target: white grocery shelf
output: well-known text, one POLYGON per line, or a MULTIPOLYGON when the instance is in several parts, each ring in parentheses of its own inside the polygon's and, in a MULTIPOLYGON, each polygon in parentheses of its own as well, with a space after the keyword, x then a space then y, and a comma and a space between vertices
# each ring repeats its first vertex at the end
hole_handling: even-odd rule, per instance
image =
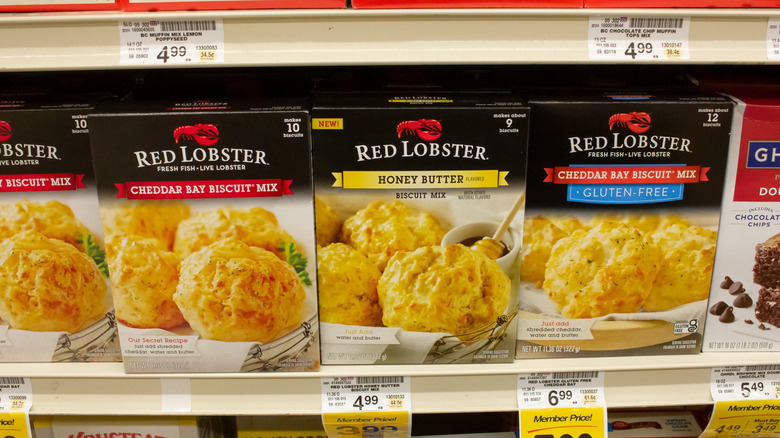
POLYGON ((659 61, 654 63, 721 64, 760 64, 780 62, 766 60, 766 30, 768 17, 780 17, 780 9, 464 9, 442 10, 279 10, 124 13, 115 11, 66 13, 13 13, 0 15, 0 71, 23 71, 139 68, 119 64, 119 21, 158 19, 188 20, 221 17, 225 26, 225 63, 198 65, 224 67, 257 66, 399 65, 578 63, 588 63, 587 26, 591 15, 622 15, 660 17, 691 17, 690 36, 690 59, 682 61, 659 61))
POLYGON ((780 363, 780 353, 707 353, 702 355, 600 358, 552 359, 533 359, 518 361, 512 364, 376 366, 323 366, 321 371, 312 373, 190 374, 160 375, 125 374, 120 363, 0 364, 0 377, 30 377, 33 384, 33 414, 144 415, 168 414, 162 408, 161 379, 190 379, 193 415, 318 415, 321 409, 320 378, 334 376, 412 376, 412 412, 425 413, 514 411, 517 407, 516 396, 516 377, 517 373, 563 371, 605 371, 606 402, 609 408, 707 405, 712 403, 709 386, 711 368, 734 365, 758 365, 780 363))

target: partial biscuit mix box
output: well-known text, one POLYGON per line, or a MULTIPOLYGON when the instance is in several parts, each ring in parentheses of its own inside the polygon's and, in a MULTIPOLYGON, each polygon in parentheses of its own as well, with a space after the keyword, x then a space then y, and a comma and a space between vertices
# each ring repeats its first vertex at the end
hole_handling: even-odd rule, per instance
POLYGON ((111 10, 117 10, 120 8, 118 0, 4 0, 0 6, 0 12, 44 12, 67 11, 111 10))
POLYGON ((390 364, 512 362, 514 357, 520 245, 522 228, 528 121, 528 105, 508 94, 406 93, 317 95, 312 114, 320 312, 323 364, 390 364), (490 241, 505 218, 509 221, 497 241, 490 241))
POLYGON ((111 278, 125 368, 128 373, 298 371, 318 370, 319 360, 313 199, 308 110, 297 100, 238 102, 223 100, 156 101, 128 100, 106 103, 90 116, 91 136, 98 183, 101 214, 106 237, 106 255, 111 278))
POLYGON ((583 5, 583 0, 351 0, 352 7, 356 9, 376 9, 380 8, 391 9, 403 8, 418 9, 443 8, 539 8, 543 7, 547 8, 551 7, 566 8, 581 8, 583 5))
POLYGON ((608 434, 610 438, 697 438, 702 434, 702 430, 692 412, 682 411, 660 412, 610 412, 608 416, 608 434))
POLYGON ((680 92, 656 93, 566 93, 531 98, 532 123, 530 131, 528 189, 523 245, 517 358, 611 356, 699 353, 714 259, 733 104, 722 96, 680 92))
POLYGON ((91 157, 87 116, 103 95, 81 95, 77 96, 24 94, 0 96, 0 255, 0 362, 96 362, 121 360, 105 257, 104 237, 99 215, 97 189, 91 157))
MULTIPOLYGON (((327 9, 343 9, 347 7, 346 0, 118 0, 122 10, 131 12, 158 11, 216 10, 237 9, 310 9, 314 8, 327 9)), ((184 25, 188 22, 180 22, 184 25)))
POLYGON ((109 417, 87 416, 43 416, 35 415, 32 421, 35 438, 197 438, 201 436, 202 429, 196 417, 145 417, 113 416, 109 417))
POLYGON ((780 254, 780 187, 778 183, 780 164, 780 91, 767 89, 733 93, 737 105, 735 111, 721 218, 721 226, 710 294, 702 351, 780 351, 780 269, 777 261, 780 254))
POLYGON ((322 416, 297 416, 239 416, 235 418, 236 438, 328 438, 323 426, 322 416))

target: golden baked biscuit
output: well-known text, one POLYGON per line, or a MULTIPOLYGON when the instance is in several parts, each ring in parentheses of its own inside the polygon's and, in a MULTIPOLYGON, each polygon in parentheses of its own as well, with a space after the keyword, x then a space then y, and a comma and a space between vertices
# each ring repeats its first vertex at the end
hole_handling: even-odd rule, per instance
POLYGON ((174 245, 174 251, 182 259, 208 245, 232 237, 236 238, 251 246, 262 248, 271 252, 284 260, 285 258, 281 242, 294 242, 293 238, 279 225, 274 214, 260 207, 255 207, 248 210, 240 210, 227 207, 212 211, 204 212, 182 221, 177 229, 174 245))
POLYGON ((660 265, 662 254, 652 239, 636 228, 623 223, 606 221, 587 231, 583 230, 576 231, 570 236, 559 240, 554 246, 546 268, 544 286, 549 298, 556 304, 562 315, 568 318, 594 318, 616 312, 629 313, 638 311, 649 294, 660 265))
POLYGON ((686 219, 681 216, 677 215, 658 214, 653 212, 639 213, 631 214, 627 213, 621 214, 614 214, 598 215, 591 220, 591 226, 595 226, 602 222, 609 221, 617 221, 634 227, 647 234, 652 234, 656 232, 661 231, 670 226, 676 224, 687 226, 689 225, 686 219))
POLYGON ((53 239, 35 231, 25 231, 3 241, 0 245, 0 317, 16 329, 38 331, 54 331, 77 332, 103 316, 107 309, 106 297, 107 285, 93 259, 69 244, 57 239, 53 239))
POLYGON ((316 241, 318 245, 323 247, 335 242, 341 226, 337 212, 329 205, 315 197, 316 241))
POLYGON ((376 266, 372 263, 361 253, 345 244, 339 243, 334 243, 324 247, 318 248, 318 284, 320 321, 329 323, 365 326, 382 326, 382 310, 378 305, 377 285, 381 274, 376 266))
POLYGON ((27 230, 36 231, 50 238, 58 239, 84 251, 84 245, 79 242, 79 235, 86 236, 91 234, 90 230, 77 219, 70 207, 57 201, 39 202, 33 202, 26 199, 15 203, 0 205, 0 241, 27 230))
POLYGON ((655 233, 653 237, 662 251, 662 260, 658 274, 655 279, 650 293, 644 304, 644 311, 660 311, 670 309, 686 303, 707 299, 709 295, 714 259, 717 236, 718 232, 695 226, 689 226, 673 225, 662 231, 655 233))
POLYGON ((158 239, 132 235, 128 236, 112 235, 107 239, 106 249, 116 315, 117 319, 126 325, 141 328, 172 328, 185 322, 183 316, 172 299, 178 283, 178 270, 179 260, 174 253, 166 249, 158 239))
POLYGON ((303 318, 303 305, 306 294, 295 269, 272 253, 261 248, 250 246, 235 238, 230 238, 213 243, 193 253, 181 262, 179 282, 173 298, 190 326, 204 338, 223 341, 253 341, 265 343, 272 341, 301 323, 303 318))
POLYGON ((510 294, 510 280, 503 272, 496 261, 477 251, 472 250, 460 244, 445 246, 426 246, 410 252, 404 251, 397 252, 390 260, 378 284, 379 303, 383 310, 383 321, 386 326, 399 327, 407 331, 440 332, 458 335, 467 333, 495 322, 507 308, 510 294))
POLYGON ((524 219, 521 270, 521 280, 535 283, 538 288, 543 287, 545 268, 554 244, 560 239, 568 236, 576 230, 586 228, 577 218, 550 218, 539 216, 532 218, 524 219))
POLYGON ((176 230, 179 223, 190 216, 190 208, 185 204, 177 202, 128 202, 101 208, 101 218, 106 237, 114 234, 125 235, 135 235, 143 237, 156 238, 163 244, 165 249, 172 250, 176 230))
POLYGON ((428 213, 415 210, 400 201, 385 202, 375 201, 346 220, 343 225, 343 232, 342 241, 366 255, 382 272, 390 259, 397 251, 411 251, 420 247, 435 245, 440 245, 443 237, 446 232, 435 218, 428 213))

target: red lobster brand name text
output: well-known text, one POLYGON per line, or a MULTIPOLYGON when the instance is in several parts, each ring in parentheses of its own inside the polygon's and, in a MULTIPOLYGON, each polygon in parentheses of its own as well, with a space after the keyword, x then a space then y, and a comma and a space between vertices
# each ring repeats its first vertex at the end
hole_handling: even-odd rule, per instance
MULTIPOLYGON (((400 157, 404 158, 413 157, 449 157, 488 161, 485 146, 473 145, 470 144, 421 142, 412 145, 407 141, 402 141, 400 157)), ((398 156, 399 151, 399 147, 393 144, 386 144, 382 145, 356 145, 357 162, 372 160, 390 158, 398 156)))
POLYGON ((53 146, 34 144, 25 144, 19 143, 15 144, 3 143, 0 146, 2 146, 1 152, 3 157, 17 157, 36 158, 61 160, 57 155, 57 148, 53 146))
POLYGON ((670 136, 654 135, 650 136, 644 135, 625 135, 621 136, 620 133, 613 133, 611 145, 609 137, 604 136, 588 137, 569 137, 570 151, 571 154, 580 152, 606 149, 610 144, 612 149, 646 149, 644 148, 686 152, 691 153, 690 147, 691 141, 687 138, 670 136))
POLYGON ((177 163, 226 162, 270 165, 266 160, 266 151, 241 148, 231 148, 227 147, 221 148, 210 147, 198 148, 191 148, 187 146, 181 146, 178 155, 176 150, 140 151, 135 151, 134 154, 139 168, 150 166, 177 163))

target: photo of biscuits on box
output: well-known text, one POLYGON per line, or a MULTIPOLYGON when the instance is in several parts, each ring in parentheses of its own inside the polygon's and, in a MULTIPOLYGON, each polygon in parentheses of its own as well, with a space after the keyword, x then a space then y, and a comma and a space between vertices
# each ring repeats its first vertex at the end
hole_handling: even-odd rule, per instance
POLYGON ((316 297, 307 297, 306 287, 311 287, 304 250, 279 223, 274 213, 261 207, 237 208, 226 206, 214 207, 210 205, 197 211, 183 202, 161 203, 138 201, 102 208, 101 213, 107 235, 107 257, 118 321, 128 327, 140 329, 160 328, 182 335, 197 334, 203 339, 231 342, 247 342, 270 343, 296 329, 312 312, 316 313, 316 297))
POLYGON ((318 241, 318 275, 320 318, 322 323, 349 326, 396 328, 405 332, 433 334, 453 339, 460 343, 482 339, 515 317, 512 296, 512 276, 520 273, 516 261, 521 247, 512 243, 520 241, 519 230, 512 228, 502 241, 510 243, 506 253, 493 258, 473 246, 464 233, 473 233, 467 237, 480 239, 493 233, 498 223, 488 221, 451 225, 457 218, 448 216, 441 208, 427 212, 423 204, 414 205, 398 200, 353 201, 349 208, 335 208, 318 197, 316 216, 318 237, 323 229, 329 230, 329 241, 318 241), (338 210, 344 219, 339 221, 338 210))
POLYGON ((605 350, 655 345, 677 337, 671 327, 676 322, 701 318, 709 294, 717 237, 716 227, 694 225, 681 215, 655 212, 642 214, 596 214, 586 219, 572 216, 528 216, 524 223, 524 239, 521 260, 523 288, 520 301, 521 316, 525 318, 543 318, 583 320, 595 320, 590 329, 593 338, 565 341, 584 350, 605 350))

